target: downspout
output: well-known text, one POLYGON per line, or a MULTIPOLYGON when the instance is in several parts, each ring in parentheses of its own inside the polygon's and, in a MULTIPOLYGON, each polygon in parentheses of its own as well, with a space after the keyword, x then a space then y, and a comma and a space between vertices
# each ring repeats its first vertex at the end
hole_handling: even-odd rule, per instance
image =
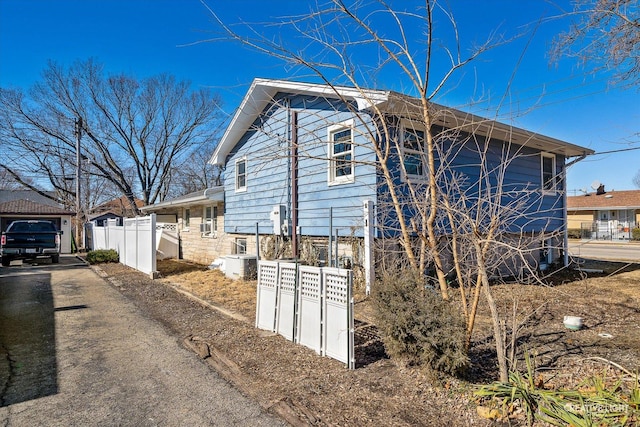
POLYGON ((298 118, 297 111, 292 111, 291 114, 291 177, 292 184, 291 189, 291 229, 292 255, 294 259, 298 259, 298 241, 297 237, 298 215, 298 118))
POLYGON ((568 220, 567 197, 567 168, 580 161, 586 158, 586 154, 584 154, 565 164, 563 170, 563 185, 564 189, 563 194, 563 220, 564 226, 563 235, 564 257, 563 261, 564 267, 569 267, 569 255, 568 232, 568 220))

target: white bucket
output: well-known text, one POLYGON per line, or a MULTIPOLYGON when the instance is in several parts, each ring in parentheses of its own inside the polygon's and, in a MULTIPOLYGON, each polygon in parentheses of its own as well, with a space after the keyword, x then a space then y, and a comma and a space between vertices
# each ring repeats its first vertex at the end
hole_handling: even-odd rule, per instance
POLYGON ((574 330, 579 330, 581 329, 583 324, 583 320, 581 317, 573 316, 564 316, 564 322, 563 320, 564 325, 567 329, 574 330))

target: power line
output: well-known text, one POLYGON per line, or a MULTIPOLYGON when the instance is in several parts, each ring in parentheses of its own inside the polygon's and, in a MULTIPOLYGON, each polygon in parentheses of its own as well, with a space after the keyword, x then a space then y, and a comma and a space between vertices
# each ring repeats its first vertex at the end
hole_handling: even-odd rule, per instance
POLYGON ((638 150, 640 150, 640 147, 633 147, 631 148, 627 148, 623 149, 613 150, 601 152, 596 152, 590 155, 590 156, 608 154, 622 152, 638 150))

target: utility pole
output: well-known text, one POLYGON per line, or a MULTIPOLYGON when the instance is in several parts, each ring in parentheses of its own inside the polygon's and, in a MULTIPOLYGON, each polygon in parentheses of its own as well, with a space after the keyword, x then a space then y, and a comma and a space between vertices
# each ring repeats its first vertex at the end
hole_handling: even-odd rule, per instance
POLYGON ((76 231, 75 235, 76 243, 76 253, 80 246, 85 246, 81 244, 82 236, 82 219, 80 198, 81 194, 81 159, 80 146, 82 130, 82 118, 78 117, 75 123, 76 145, 76 175, 75 179, 76 183, 75 191, 76 201, 75 199, 76 211, 76 231))

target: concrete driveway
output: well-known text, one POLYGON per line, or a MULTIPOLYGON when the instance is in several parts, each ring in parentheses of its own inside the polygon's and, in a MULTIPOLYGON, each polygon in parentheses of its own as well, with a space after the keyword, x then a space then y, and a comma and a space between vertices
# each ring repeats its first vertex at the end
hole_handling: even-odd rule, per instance
POLYGON ((640 263, 640 244, 625 242, 624 243, 591 241, 586 242, 578 241, 569 241, 569 252, 571 256, 589 259, 593 259, 611 261, 634 262, 640 263))
POLYGON ((136 426, 283 425, 282 421, 267 414, 255 403, 245 398, 190 352, 178 345, 178 338, 170 336, 160 325, 150 320, 116 290, 74 257, 62 257, 59 265, 18 265, 0 269, 0 425, 15 426, 70 426, 103 425, 136 426))

